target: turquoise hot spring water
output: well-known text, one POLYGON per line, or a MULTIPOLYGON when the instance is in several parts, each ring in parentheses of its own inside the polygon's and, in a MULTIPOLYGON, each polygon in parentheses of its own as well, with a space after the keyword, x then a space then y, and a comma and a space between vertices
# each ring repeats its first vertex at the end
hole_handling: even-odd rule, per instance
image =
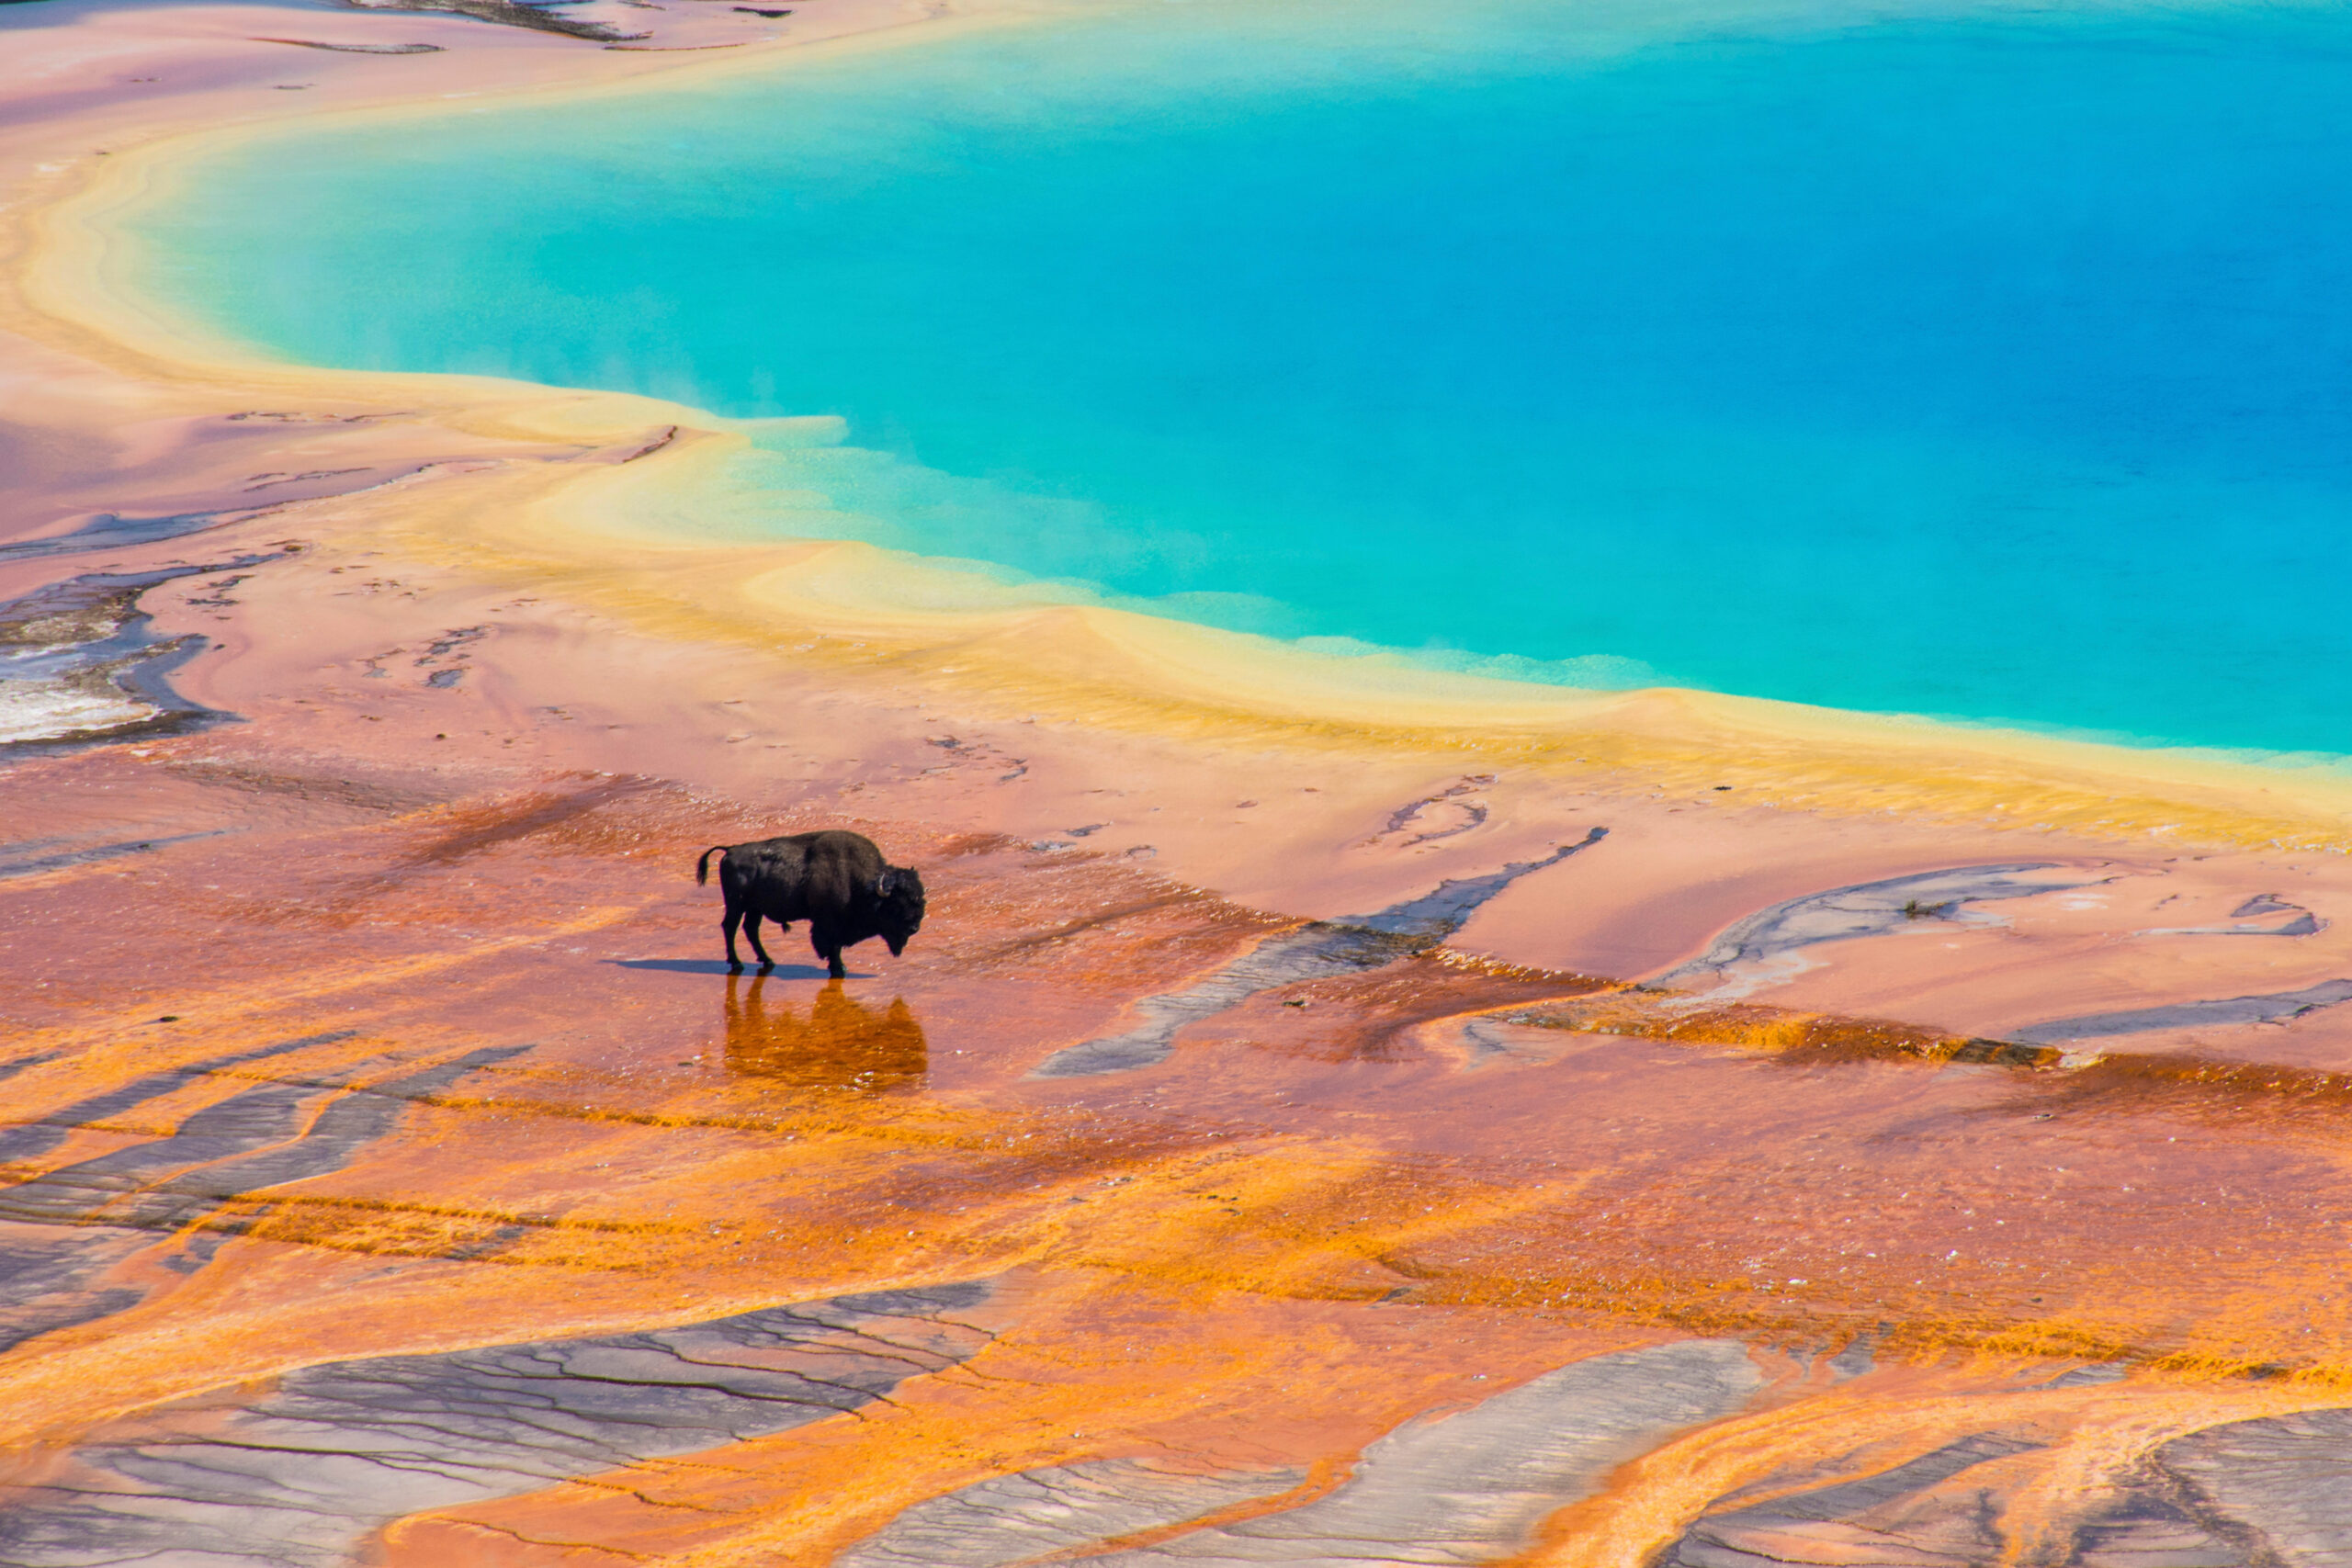
POLYGON ((505 106, 279 134, 209 158, 138 220, 140 286, 196 320, 289 359, 342 367, 479 372, 659 394, 732 416, 839 414, 840 445, 777 434, 736 466, 745 515, 786 490, 831 496, 839 532, 1212 623, 1574 684, 1675 683, 1838 706, 2262 752, 2352 753, 2352 9, 2289 4, 1941 9, 1364 0, 1114 0, 1091 10, 804 57, 680 89, 505 106))

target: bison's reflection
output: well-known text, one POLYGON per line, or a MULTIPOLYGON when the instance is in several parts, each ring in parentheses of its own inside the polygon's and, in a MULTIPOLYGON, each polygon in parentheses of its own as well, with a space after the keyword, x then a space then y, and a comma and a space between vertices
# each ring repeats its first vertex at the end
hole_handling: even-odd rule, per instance
POLYGON ((927 1073, 927 1046, 923 1031, 902 999, 894 998, 887 1010, 877 1013, 846 995, 840 981, 831 981, 815 995, 806 1017, 782 999, 772 1010, 763 996, 764 976, 754 977, 744 989, 739 976, 729 976, 726 997, 726 1060, 732 1070, 799 1087, 875 1094, 920 1086, 927 1073))

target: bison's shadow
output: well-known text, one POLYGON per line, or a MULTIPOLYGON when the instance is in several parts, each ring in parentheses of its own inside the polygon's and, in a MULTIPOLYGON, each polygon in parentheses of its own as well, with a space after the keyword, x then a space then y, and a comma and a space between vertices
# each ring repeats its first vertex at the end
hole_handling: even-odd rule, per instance
MULTIPOLYGON (((720 960, 648 959, 640 960, 616 960, 605 962, 634 969, 673 973, 724 976, 730 972, 728 964, 720 960)), ((820 965, 786 963, 777 964, 769 974, 769 977, 781 980, 827 979, 827 971, 820 965)), ((852 972, 848 978, 867 979, 877 977, 874 974, 852 972)), ((746 964, 744 973, 756 976, 759 972, 756 964, 746 964)))

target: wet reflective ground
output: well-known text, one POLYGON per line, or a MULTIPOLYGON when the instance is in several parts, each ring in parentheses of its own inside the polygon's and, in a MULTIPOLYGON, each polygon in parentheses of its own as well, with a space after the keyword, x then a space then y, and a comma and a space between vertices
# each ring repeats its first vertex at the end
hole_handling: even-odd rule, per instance
MULTIPOLYGON (((796 953, 767 976, 723 972, 713 899, 685 870, 713 839, 801 827, 652 780, 570 776, 431 799, 423 785, 238 769, 188 741, 145 760, 106 751, 25 763, 13 793, 141 789, 189 835, 235 815, 238 831, 34 866, 0 883, 13 992, 0 1220, 8 1469, 0 1562, 1004 1563, 1046 1562, 2254 1564, 2332 1562, 2352 1549, 2352 1322, 2341 1273, 2352 1183, 2335 1076, 1982 1038, 1483 961, 1443 942, 1488 882, 1586 874, 1607 846, 1444 880, 1396 908, 1318 924, 1238 906, 1088 851, 866 823, 933 887, 931 921, 901 962, 864 947, 841 984, 796 953)), ((2081 876, 2007 871, 1977 897, 2032 900, 2081 876)), ((1812 906, 1743 928, 1758 942, 1822 918, 1812 906)))
MULTIPOLYGON (((731 1071, 802 1089, 833 1089, 865 1096, 922 1089, 928 1077, 929 1057, 924 1030, 901 997, 894 997, 886 1008, 870 1007, 849 994, 842 981, 827 980, 812 998, 786 995, 771 1008, 766 993, 772 977, 755 973, 748 981, 730 972, 726 981, 725 1062, 731 1071)), ((775 982, 781 994, 789 982, 775 982)))

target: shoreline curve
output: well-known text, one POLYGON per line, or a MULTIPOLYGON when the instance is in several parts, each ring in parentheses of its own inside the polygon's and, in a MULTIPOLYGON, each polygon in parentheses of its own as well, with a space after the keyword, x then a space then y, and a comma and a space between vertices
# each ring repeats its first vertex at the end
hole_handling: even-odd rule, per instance
MULTIPOLYGON (((1399 650, 1340 654, 1093 601, 1056 583, 1013 583, 991 570, 842 540, 725 538, 690 516, 752 423, 649 397, 458 375, 355 371, 277 361, 178 321, 124 285, 122 221, 188 163, 230 143, 332 118, 447 115, 478 95, 406 96, 362 106, 170 131, 67 168, 44 168, 45 189, 0 219, 0 326, 177 399, 334 408, 338 418, 419 421, 479 443, 601 451, 637 444, 626 458, 435 477, 346 509, 435 562, 537 583, 625 614, 651 632, 741 644, 792 639, 802 660, 876 669, 993 708, 1157 735, 1477 757, 1566 773, 1637 773, 1665 788, 1718 787, 1801 810, 1920 818, 2181 843, 2352 852, 2352 771, 2344 759, 2136 745, 1917 716, 1872 714, 1669 686, 1608 692, 1430 670, 1399 650)), ((835 49, 888 47, 921 29, 903 21, 831 39, 628 66, 593 80, 540 81, 496 90, 500 98, 673 90, 684 81, 776 70, 835 49)), ((1003 6, 929 17, 927 26, 1049 22, 1051 7, 1003 6)))

